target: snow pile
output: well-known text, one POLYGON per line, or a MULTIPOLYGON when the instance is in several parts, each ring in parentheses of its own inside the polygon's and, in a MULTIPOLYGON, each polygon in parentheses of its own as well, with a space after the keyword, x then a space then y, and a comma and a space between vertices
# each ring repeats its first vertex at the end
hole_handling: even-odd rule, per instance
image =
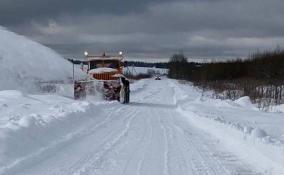
MULTIPOLYGON (((105 117, 99 105, 94 105, 86 101, 75 101, 71 99, 55 95, 27 95, 15 90, 9 90, 7 91, 0 91, 0 174, 11 167, 25 160, 29 159, 29 157, 39 154, 53 145, 61 144, 71 139, 76 136, 76 132, 81 128, 79 127, 88 126, 89 121, 97 120, 99 116, 101 117, 105 117), (98 115, 93 116, 94 113, 98 115)), ((108 104, 102 104, 105 106, 108 104)))
MULTIPOLYGON (((253 129, 252 128, 251 135, 255 138, 263 138, 267 136, 267 134, 264 130, 257 128, 253 129)), ((249 133, 248 131, 247 133, 249 133)))
POLYGON ((253 104, 252 103, 249 97, 247 96, 243 96, 245 97, 242 97, 234 101, 234 102, 242 107, 244 107, 252 109, 257 110, 256 106, 253 104))
POLYGON ((89 73, 94 74, 107 73, 111 72, 115 72, 118 70, 116 69, 103 67, 101 68, 91 69, 89 72, 89 73))
MULTIPOLYGON (((35 83, 39 82, 52 81, 68 81, 72 76, 72 64, 63 58, 52 50, 40 44, 30 40, 25 37, 6 30, 0 27, 0 90, 16 89, 25 90, 30 90, 35 87, 35 83)), ((83 75, 80 71, 76 69, 76 75, 82 77, 83 75)))
POLYGON ((13 90, 6 90, 4 91, 0 91, 0 128, 4 129, 6 128, 14 130, 20 129, 24 127, 29 127, 31 123, 32 123, 34 119, 39 119, 41 123, 48 124, 52 119, 59 118, 73 112, 84 111, 83 105, 85 105, 85 103, 78 102, 71 99, 62 97, 55 95, 30 95, 24 94, 19 91, 13 90))

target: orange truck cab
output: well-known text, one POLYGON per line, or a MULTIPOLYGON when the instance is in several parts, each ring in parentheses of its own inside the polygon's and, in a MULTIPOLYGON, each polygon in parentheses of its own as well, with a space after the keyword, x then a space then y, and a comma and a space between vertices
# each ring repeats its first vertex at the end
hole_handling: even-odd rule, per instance
POLYGON ((123 57, 122 55, 116 56, 108 56, 104 54, 100 56, 93 56, 87 55, 86 57, 88 64, 88 74, 90 78, 90 79, 103 80, 117 80, 119 76, 117 76, 123 74, 123 65, 122 60, 123 62, 123 57))

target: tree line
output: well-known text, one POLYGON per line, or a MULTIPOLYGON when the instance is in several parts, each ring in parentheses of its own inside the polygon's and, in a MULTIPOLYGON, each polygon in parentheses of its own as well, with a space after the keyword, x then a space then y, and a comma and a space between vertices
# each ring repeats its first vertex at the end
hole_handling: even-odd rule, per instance
POLYGON ((201 87, 204 89, 214 89, 217 95, 226 91, 225 98, 237 98, 244 95, 249 96, 255 102, 266 100, 268 99, 274 103, 283 103, 284 91, 283 87, 284 83, 284 50, 277 49, 273 51, 258 52, 250 55, 244 60, 238 59, 233 61, 208 63, 203 63, 199 64, 195 63, 189 63, 183 54, 174 54, 171 58, 169 64, 169 78, 182 79, 191 81, 196 85, 201 87))
POLYGON ((157 63, 149 63, 141 61, 124 61, 124 66, 126 67, 130 66, 139 67, 150 67, 163 68, 167 68, 167 64, 169 63, 155 62, 157 63))

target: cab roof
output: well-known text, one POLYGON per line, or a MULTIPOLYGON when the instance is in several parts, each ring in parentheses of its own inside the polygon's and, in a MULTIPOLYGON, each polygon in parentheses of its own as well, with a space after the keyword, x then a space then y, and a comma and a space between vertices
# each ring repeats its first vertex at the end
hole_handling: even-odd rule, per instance
POLYGON ((123 60, 123 56, 113 56, 107 55, 97 56, 89 55, 87 56, 86 57, 87 61, 100 60, 114 60, 121 61, 123 60))

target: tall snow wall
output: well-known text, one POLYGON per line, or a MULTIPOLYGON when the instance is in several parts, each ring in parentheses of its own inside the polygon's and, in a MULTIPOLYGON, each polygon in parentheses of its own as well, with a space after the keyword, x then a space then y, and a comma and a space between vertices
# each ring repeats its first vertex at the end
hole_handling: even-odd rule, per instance
MULTIPOLYGON (((72 64, 54 51, 49 48, 18 34, 11 32, 0 26, 0 90, 19 90, 30 91, 36 88, 36 84, 39 82, 54 81, 62 81, 66 82, 72 78, 73 73, 72 68, 72 64)), ((78 69, 75 68, 77 78, 78 77, 83 77, 83 73, 78 69)))

